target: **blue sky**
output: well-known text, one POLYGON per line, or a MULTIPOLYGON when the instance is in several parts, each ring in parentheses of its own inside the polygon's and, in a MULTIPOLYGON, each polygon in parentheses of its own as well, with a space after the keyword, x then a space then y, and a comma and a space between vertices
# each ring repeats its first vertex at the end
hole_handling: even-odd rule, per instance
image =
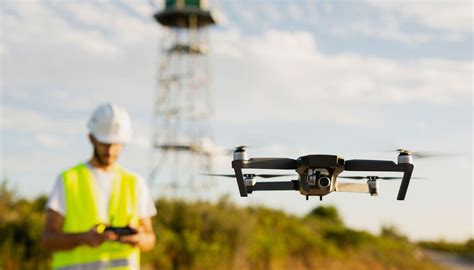
MULTIPOLYGON (((460 153, 455 157, 420 160, 416 163, 415 174, 429 179, 412 182, 405 202, 395 201, 399 183, 382 183, 382 194, 376 198, 355 194, 330 194, 322 203, 337 205, 349 225, 377 232, 382 224, 394 224, 413 239, 442 238, 461 240, 473 236, 472 133, 472 2, 465 1, 229 1, 210 1, 221 23, 210 31, 211 39, 212 86, 216 113, 213 126, 216 143, 225 146, 246 144, 258 146, 250 151, 251 156, 282 156, 295 157, 312 153, 334 153, 347 158, 372 158, 395 159, 397 155, 381 151, 400 147, 460 153)), ((146 177, 147 172, 155 72, 157 63, 159 38, 164 31, 150 18, 154 11, 148 2, 108 1, 18 1, 3 0, 0 7, 1 17, 0 55, 1 65, 1 172, 22 195, 31 196, 49 192, 58 172, 90 156, 85 123, 94 107, 106 101, 118 102, 128 108, 134 120, 135 138, 126 148, 120 162, 146 177)), ((220 189, 240 205, 261 204, 302 215, 321 203, 317 199, 306 201, 296 192, 254 193, 250 199, 239 198, 234 182, 221 182, 220 189)), ((230 157, 221 157, 216 162, 216 172, 230 172, 230 157)))

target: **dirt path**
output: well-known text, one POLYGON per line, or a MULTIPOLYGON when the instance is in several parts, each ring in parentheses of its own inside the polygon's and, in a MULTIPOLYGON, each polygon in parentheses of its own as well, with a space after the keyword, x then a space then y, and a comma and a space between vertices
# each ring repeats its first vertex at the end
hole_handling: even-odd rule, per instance
POLYGON ((448 252, 433 251, 429 250, 424 250, 423 253, 434 261, 446 267, 446 269, 451 270, 474 270, 474 262, 448 252))

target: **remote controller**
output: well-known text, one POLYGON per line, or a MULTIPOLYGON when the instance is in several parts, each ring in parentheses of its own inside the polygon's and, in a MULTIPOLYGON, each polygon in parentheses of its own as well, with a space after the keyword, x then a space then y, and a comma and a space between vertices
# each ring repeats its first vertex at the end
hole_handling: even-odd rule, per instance
POLYGON ((137 233, 138 232, 134 229, 128 226, 124 227, 117 227, 107 226, 105 229, 105 231, 111 231, 115 233, 120 237, 126 235, 132 235, 137 233))

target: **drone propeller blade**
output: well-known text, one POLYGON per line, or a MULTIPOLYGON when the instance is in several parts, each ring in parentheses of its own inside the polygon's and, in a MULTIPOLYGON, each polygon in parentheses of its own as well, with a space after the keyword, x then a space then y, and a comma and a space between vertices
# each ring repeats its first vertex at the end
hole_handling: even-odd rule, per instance
POLYGON ((362 176, 338 176, 337 178, 353 179, 360 180, 365 179, 368 177, 362 176))
POLYGON ((257 174, 255 175, 256 177, 267 178, 281 177, 290 176, 294 176, 294 174, 257 174))
MULTIPOLYGON (((392 177, 368 176, 338 176, 338 178, 351 179, 361 180, 366 179, 372 179, 389 180, 400 180, 403 178, 401 177, 392 177)), ((422 177, 411 177, 411 179, 425 179, 422 177)))
POLYGON ((398 180, 403 178, 401 177, 388 177, 370 176, 338 176, 338 178, 353 179, 359 180, 368 179, 374 179, 389 180, 393 180, 397 179, 398 180))
MULTIPOLYGON (((400 180, 404 178, 400 177, 377 177, 377 179, 386 180, 400 180)), ((425 179, 427 178, 421 177, 411 177, 411 179, 425 179)))
POLYGON ((244 151, 249 148, 250 148, 250 146, 244 145, 239 145, 241 146, 237 146, 232 149, 230 149, 226 150, 230 153, 232 153, 236 151, 244 151))
POLYGON ((413 151, 406 149, 402 149, 400 148, 392 151, 396 152, 409 154, 418 159, 427 158, 447 157, 454 156, 458 155, 459 153, 442 152, 424 151, 413 151))
POLYGON ((233 174, 202 174, 200 175, 215 176, 224 177, 235 178, 235 175, 233 174))
MULTIPOLYGON (((289 176, 294 176, 294 174, 244 174, 243 173, 244 177, 253 178, 255 177, 268 178, 282 177, 289 176)), ((225 177, 234 178, 237 176, 234 174, 201 174, 204 175, 212 176, 225 177)))
POLYGON ((250 158, 244 167, 246 168, 263 169, 296 169, 297 167, 297 162, 295 159, 285 158, 250 158))
POLYGON ((253 148, 251 146, 243 145, 239 145, 241 146, 237 146, 232 148, 227 148, 221 151, 224 153, 228 154, 232 154, 237 151, 239 152, 240 150, 240 152, 244 151, 249 148, 253 148))

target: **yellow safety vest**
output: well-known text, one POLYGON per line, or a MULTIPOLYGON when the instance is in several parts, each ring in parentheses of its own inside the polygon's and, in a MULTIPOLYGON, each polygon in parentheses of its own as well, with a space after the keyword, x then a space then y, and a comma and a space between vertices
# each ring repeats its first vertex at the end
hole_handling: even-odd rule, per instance
MULTIPOLYGON (((96 201, 96 187, 93 174, 85 164, 80 164, 62 173, 62 178, 65 192, 66 212, 62 229, 63 233, 81 233, 89 231, 94 226, 101 223, 110 224, 117 227, 123 227, 129 225, 138 225, 137 200, 137 177, 119 166, 115 167, 115 176, 110 197, 108 216, 109 220, 102 220, 98 214, 98 207, 96 201)), ((62 270, 105 269, 122 270, 139 269, 139 249, 128 244, 120 243, 116 241, 107 241, 97 247, 93 247, 86 245, 81 245, 69 250, 53 252, 53 269, 62 270)))

